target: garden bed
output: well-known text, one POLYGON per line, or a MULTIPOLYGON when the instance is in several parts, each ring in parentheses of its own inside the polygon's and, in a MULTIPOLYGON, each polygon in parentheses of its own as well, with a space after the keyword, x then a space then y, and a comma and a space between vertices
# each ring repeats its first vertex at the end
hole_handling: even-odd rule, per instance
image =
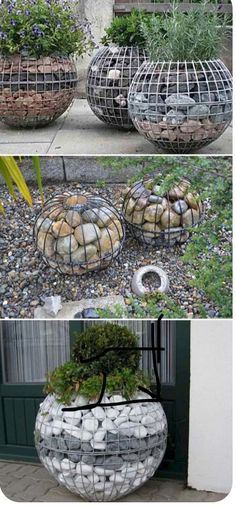
MULTIPOLYGON (((163 308, 166 316, 185 318, 199 317, 204 315, 210 318, 221 316, 219 307, 212 300, 207 298, 203 290, 198 289, 192 285, 195 276, 192 267, 181 260, 181 256, 185 253, 188 243, 168 248, 149 248, 139 244, 130 236, 128 230, 126 241, 120 255, 108 269, 82 276, 64 276, 45 265, 35 247, 33 240, 32 232, 36 214, 40 209, 40 200, 38 190, 32 189, 34 206, 30 208, 20 199, 16 204, 10 199, 6 191, 2 190, 6 214, 1 221, 1 228, 0 249, 2 262, 0 276, 0 318, 32 318, 36 306, 44 304, 43 297, 55 295, 60 295, 63 302, 78 300, 82 298, 92 298, 113 295, 123 295, 127 306, 127 312, 130 317, 136 316, 141 317, 158 315, 163 308), (138 299, 131 292, 131 283, 134 272, 139 268, 151 264, 155 264, 165 270, 169 278, 170 288, 167 299, 151 298, 147 301, 138 299)), ((107 189, 84 185, 82 190, 96 192, 108 199, 120 210, 121 206, 121 194, 126 185, 110 185, 107 189)), ((77 184, 68 184, 54 185, 45 187, 45 199, 49 198, 54 193, 79 189, 77 184)), ((209 246, 209 256, 213 250, 221 258, 225 256, 225 245, 230 242, 230 234, 222 230, 222 236, 217 246, 209 246)), ((115 308, 115 315, 119 317, 119 308, 115 308)), ((227 287, 229 293, 232 287, 227 287)), ((198 234, 197 230, 193 234, 198 234)))

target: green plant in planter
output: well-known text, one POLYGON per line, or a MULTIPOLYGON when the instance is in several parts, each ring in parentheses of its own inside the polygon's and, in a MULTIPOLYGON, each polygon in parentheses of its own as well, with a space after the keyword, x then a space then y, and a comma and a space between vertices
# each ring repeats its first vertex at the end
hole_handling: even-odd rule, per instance
POLYGON ((116 44, 120 47, 125 46, 134 46, 144 48, 146 39, 145 38, 142 27, 143 26, 149 25, 151 18, 149 14, 142 10, 133 9, 129 15, 118 17, 114 17, 110 26, 105 30, 106 34, 101 40, 101 43, 106 46, 108 46, 112 44, 116 44))

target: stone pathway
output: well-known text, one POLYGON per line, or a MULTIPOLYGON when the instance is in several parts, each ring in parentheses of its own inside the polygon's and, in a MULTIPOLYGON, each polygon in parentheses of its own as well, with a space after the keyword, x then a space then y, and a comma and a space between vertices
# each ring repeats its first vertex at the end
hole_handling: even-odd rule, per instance
MULTIPOLYGON (((30 502, 34 502, 38 501, 43 502, 83 502, 84 500, 76 496, 63 487, 58 485, 57 483, 41 465, 35 464, 17 463, 0 461, 0 486, 4 494, 8 499, 19 502, 23 501, 30 502)), ((198 491, 186 488, 183 481, 175 480, 169 480, 153 478, 141 488, 119 500, 121 502, 175 502, 210 502, 219 501, 225 497, 225 494, 220 494, 203 491, 198 491)))
MULTIPOLYGON (((145 139, 136 131, 126 132, 112 128, 100 121, 92 112, 85 99, 76 99, 73 104, 65 114, 52 124, 44 128, 32 129, 12 129, 0 122, 0 154, 15 155, 33 154, 70 155, 124 154, 153 154, 157 153, 153 145, 145 139)), ((197 152, 203 154, 232 154, 232 127, 230 126, 219 139, 197 152)))

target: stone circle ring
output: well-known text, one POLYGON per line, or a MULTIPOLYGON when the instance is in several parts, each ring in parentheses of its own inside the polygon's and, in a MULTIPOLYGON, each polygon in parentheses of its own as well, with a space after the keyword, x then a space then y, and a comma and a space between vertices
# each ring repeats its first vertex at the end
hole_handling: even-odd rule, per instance
POLYGON ((149 266, 142 267, 136 271, 133 277, 131 286, 133 291, 137 296, 142 297, 149 293, 156 292, 144 287, 142 280, 143 280, 143 276, 147 274, 152 272, 159 276, 160 281, 160 285, 157 290, 157 291, 161 293, 165 293, 168 292, 169 288, 169 280, 167 275, 164 270, 156 266, 151 265, 147 265, 149 266))

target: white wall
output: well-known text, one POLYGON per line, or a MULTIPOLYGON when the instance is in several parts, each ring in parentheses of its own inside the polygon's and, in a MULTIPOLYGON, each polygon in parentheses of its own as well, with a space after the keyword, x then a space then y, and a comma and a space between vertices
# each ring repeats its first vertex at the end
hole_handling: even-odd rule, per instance
POLYGON ((190 395, 190 420, 189 453, 188 486, 199 490, 203 490, 226 493, 230 491, 232 482, 232 362, 232 322, 225 320, 191 321, 191 372, 190 395))

